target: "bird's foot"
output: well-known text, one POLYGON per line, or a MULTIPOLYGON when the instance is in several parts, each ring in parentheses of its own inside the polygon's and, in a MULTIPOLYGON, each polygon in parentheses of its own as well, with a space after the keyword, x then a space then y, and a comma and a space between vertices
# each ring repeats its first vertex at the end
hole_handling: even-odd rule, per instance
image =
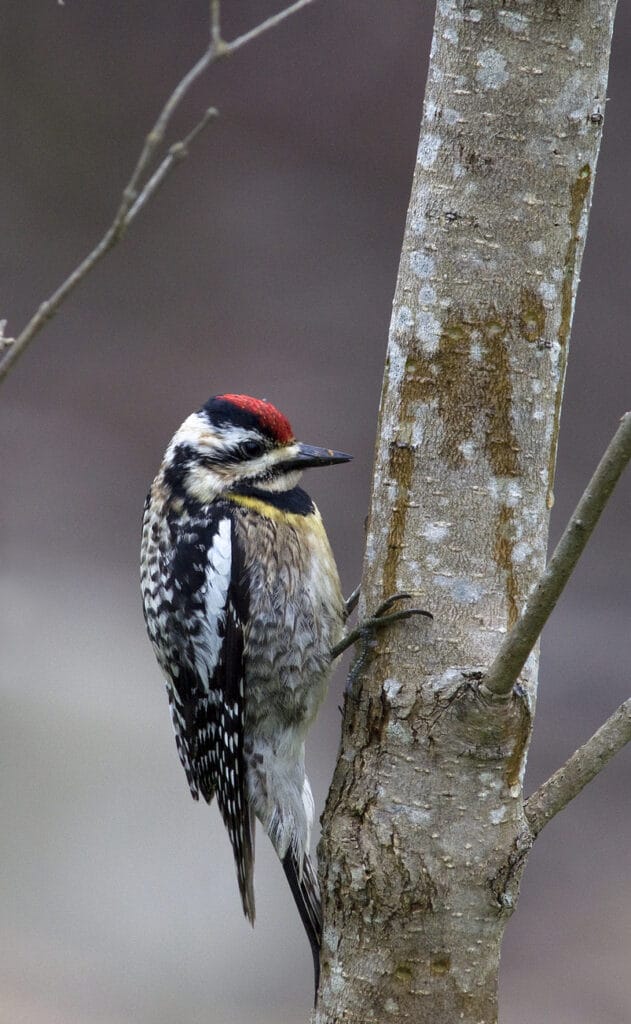
MULTIPOLYGON (((380 604, 373 615, 363 620, 331 649, 331 660, 335 659, 358 641, 361 641, 366 649, 379 630, 395 622, 404 620, 419 615, 433 619, 433 615, 428 611, 416 608, 408 608, 393 612, 389 611, 394 605, 403 600, 408 600, 413 596, 408 593, 402 592, 392 595, 380 604)), ((347 609, 351 604, 351 611, 355 606, 359 596, 359 588, 350 595, 346 603, 347 609)))

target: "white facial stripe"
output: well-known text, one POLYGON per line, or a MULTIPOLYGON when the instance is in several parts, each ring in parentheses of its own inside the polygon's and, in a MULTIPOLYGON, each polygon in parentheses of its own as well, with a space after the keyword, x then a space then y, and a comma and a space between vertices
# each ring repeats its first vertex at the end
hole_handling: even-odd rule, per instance
POLYGON ((258 431, 254 435, 252 430, 229 424, 209 428, 216 435, 219 443, 223 446, 236 446, 245 441, 252 440, 260 436, 263 441, 263 435, 260 435, 258 431))
POLYGON ((297 470, 283 473, 268 480, 264 480, 254 483, 259 489, 273 492, 282 492, 296 487, 302 475, 302 471, 297 470))
MULTIPOLYGON (((278 465, 290 460, 297 452, 297 444, 273 449, 256 458, 248 459, 233 466, 232 471, 237 479, 244 478, 252 479, 259 475, 262 475, 274 470, 278 465)), ((285 489, 287 485, 284 481, 281 489, 285 489)), ((286 474, 282 474, 283 482, 286 474)))

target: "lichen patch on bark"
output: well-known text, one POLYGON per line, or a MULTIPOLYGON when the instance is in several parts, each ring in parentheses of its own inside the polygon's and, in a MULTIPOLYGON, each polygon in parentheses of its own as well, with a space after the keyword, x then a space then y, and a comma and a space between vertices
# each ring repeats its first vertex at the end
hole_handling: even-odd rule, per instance
POLYGON ((438 348, 435 354, 427 355, 421 350, 408 356, 400 394, 401 422, 409 422, 418 411, 418 403, 433 403, 442 425, 441 454, 452 468, 462 466, 465 461, 463 446, 474 437, 476 426, 481 424, 483 449, 496 476, 519 476, 519 450, 512 424, 512 389, 508 342, 513 317, 501 315, 497 309, 491 308, 485 313, 469 312, 460 314, 450 312, 443 320, 438 348))
POLYGON ((508 629, 512 626, 517 619, 519 612, 517 601, 518 601, 519 591, 515 572, 514 557, 515 535, 515 512, 513 508, 504 503, 500 505, 495 528, 495 535, 494 556, 499 569, 505 574, 508 615, 508 629))
POLYGON ((546 325, 546 310, 541 297, 531 287, 523 287, 520 294, 519 323, 521 333, 526 340, 532 343, 543 343, 546 325))

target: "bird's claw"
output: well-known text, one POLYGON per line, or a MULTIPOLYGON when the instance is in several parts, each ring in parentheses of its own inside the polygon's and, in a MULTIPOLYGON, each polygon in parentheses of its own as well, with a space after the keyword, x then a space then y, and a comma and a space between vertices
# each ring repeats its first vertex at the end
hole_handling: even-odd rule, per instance
MULTIPOLYGON (((391 608, 401 600, 411 599, 412 595, 402 592, 392 595, 380 604, 372 616, 362 621, 337 644, 331 649, 331 657, 333 661, 358 640, 362 640, 366 644, 372 639, 377 631, 390 624, 410 618, 416 615, 421 615, 433 620, 433 614, 423 609, 413 608, 390 612, 391 608)), ((354 597, 354 591, 349 600, 354 597)))

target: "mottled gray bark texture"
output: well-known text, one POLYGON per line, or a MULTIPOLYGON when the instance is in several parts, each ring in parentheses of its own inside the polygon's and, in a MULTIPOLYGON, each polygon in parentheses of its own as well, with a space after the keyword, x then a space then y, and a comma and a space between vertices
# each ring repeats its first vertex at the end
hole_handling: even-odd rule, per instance
POLYGON ((535 701, 537 652, 530 653, 515 688, 503 696, 482 692, 477 685, 544 568, 561 402, 572 316, 603 122, 614 0, 479 0, 439 0, 418 153, 392 317, 382 397, 360 612, 370 611, 392 592, 406 590, 435 617, 398 623, 379 635, 357 665, 345 703, 341 752, 327 805, 320 853, 325 906, 321 989, 316 1024, 373 1021, 491 1024, 497 1020, 497 979, 502 935, 517 898, 520 875, 534 836, 523 805, 522 781, 535 701))

